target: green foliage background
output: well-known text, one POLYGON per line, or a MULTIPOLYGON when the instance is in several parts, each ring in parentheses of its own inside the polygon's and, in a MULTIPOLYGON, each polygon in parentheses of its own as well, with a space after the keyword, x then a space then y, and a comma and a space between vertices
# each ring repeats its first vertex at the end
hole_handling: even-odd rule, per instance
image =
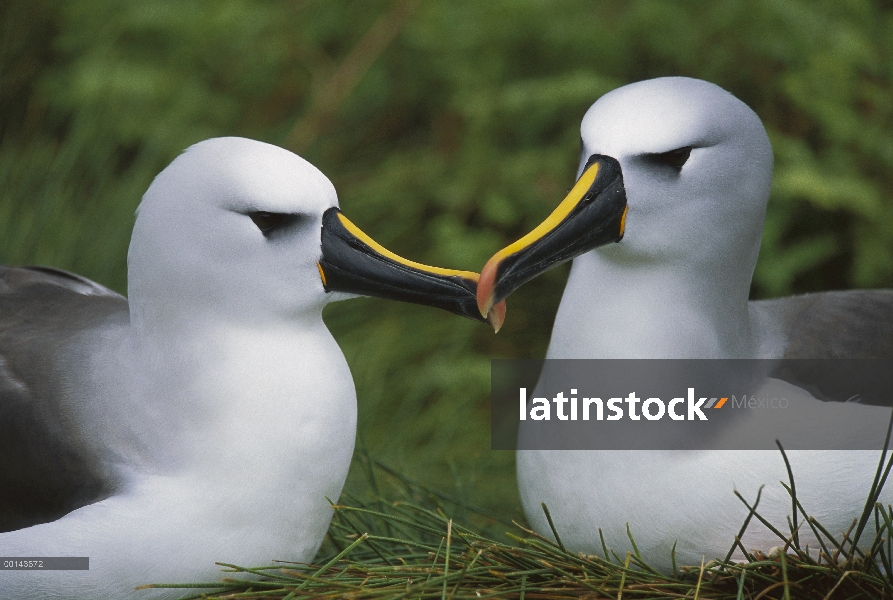
MULTIPOLYGON (((100 0, 6 0, 0 3, 0 263, 51 265, 80 273, 122 292, 126 291, 126 253, 135 207, 151 178, 188 145, 211 136, 239 135, 275 143, 300 153, 333 179, 344 213, 384 245, 414 260, 477 271, 494 251, 527 231, 549 213, 572 183, 579 144, 579 120, 588 106, 602 94, 625 83, 662 75, 686 75, 715 81, 749 104, 764 120, 776 152, 776 174, 753 292, 755 298, 831 288, 893 287, 893 9, 887 0, 715 0, 709 3, 666 0, 454 0, 434 1, 100 0)), ((412 476, 511 517, 519 515, 512 453, 489 451, 489 358, 543 356, 567 271, 565 266, 537 279, 511 297, 505 329, 495 336, 485 327, 433 309, 362 298, 329 306, 325 318, 348 358, 359 392, 360 446, 412 476)))

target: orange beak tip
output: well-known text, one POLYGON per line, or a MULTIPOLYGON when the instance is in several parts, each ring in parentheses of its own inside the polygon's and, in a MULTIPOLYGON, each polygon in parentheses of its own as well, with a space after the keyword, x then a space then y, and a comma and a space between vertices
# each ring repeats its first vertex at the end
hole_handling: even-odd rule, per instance
POLYGON ((497 268, 500 261, 493 256, 485 265, 481 271, 477 286, 477 290, 476 294, 478 307, 482 316, 487 318, 494 304, 494 296, 497 268))
POLYGON ((487 320, 494 327, 494 333, 498 333, 504 323, 506 311, 505 299, 492 307, 488 312, 487 320))

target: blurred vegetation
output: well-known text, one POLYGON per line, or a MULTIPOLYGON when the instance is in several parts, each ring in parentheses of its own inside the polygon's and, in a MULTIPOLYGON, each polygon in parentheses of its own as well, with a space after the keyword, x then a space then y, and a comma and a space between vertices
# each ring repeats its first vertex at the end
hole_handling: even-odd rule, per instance
MULTIPOLYGON (((579 119, 598 96, 625 83, 662 75, 687 75, 717 82, 750 105, 764 120, 776 151, 776 173, 761 256, 753 288, 755 297, 847 287, 893 287, 893 10, 886 0, 716 0, 708 4, 665 0, 324 1, 246 0, 128 2, 124 0, 5 0, 0 3, 0 263, 50 265, 78 272, 122 292, 126 291, 126 253, 135 207, 152 177, 188 145, 211 136, 240 135, 279 144, 308 158, 334 181, 344 213, 384 245, 411 259, 477 271, 492 253, 542 220, 572 184, 579 144, 579 119)), ((511 517, 519 515, 512 453, 489 451, 489 358, 543 356, 567 269, 563 267, 535 280, 511 297, 505 329, 495 336, 486 327, 428 308, 363 299, 331 305, 324 316, 348 358, 359 391, 360 446, 411 476, 511 517)))

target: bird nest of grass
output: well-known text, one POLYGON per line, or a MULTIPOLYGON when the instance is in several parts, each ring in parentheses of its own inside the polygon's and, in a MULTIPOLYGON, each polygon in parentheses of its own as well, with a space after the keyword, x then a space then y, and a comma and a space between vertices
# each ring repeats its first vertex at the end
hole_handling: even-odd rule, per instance
MULTIPOLYGON (((215 583, 157 584, 145 587, 183 588, 185 600, 212 599, 290 600, 296 598, 497 598, 542 599, 575 598, 606 599, 712 599, 717 600, 893 598, 893 508, 876 502, 893 464, 885 447, 863 512, 842 535, 835 536, 805 511, 797 499, 794 478, 788 467, 792 511, 783 530, 765 520, 759 513, 759 494, 752 506, 738 492, 734 493, 750 510, 725 558, 691 566, 674 566, 672 575, 660 572, 644 561, 630 533, 631 551, 619 556, 601 540, 602 555, 587 555, 566 550, 553 525, 554 540, 483 510, 462 504, 462 513, 509 528, 507 542, 497 541, 474 526, 459 524, 449 514, 460 506, 458 501, 421 485, 367 456, 359 457, 368 465, 370 478, 387 477, 401 489, 399 501, 380 497, 363 500, 345 493, 340 504, 333 504, 334 517, 317 564, 279 563, 255 568, 221 563, 225 578, 215 583), (754 518, 778 535, 779 545, 766 552, 747 551, 739 541, 754 518), (820 548, 801 547, 799 533, 808 527, 820 548), (872 544, 858 543, 868 533, 874 533, 872 544), (747 559, 740 562, 731 559, 736 550, 747 559)), ((548 507, 542 506, 551 525, 548 507)), ((372 489, 380 489, 374 479, 372 489)))

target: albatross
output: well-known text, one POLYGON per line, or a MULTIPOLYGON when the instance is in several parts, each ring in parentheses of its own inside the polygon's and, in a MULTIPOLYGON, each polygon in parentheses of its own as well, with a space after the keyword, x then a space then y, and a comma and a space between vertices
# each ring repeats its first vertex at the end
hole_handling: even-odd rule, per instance
MULTIPOLYGON (((581 126, 582 152, 576 185, 548 218, 526 236, 495 254, 481 271, 477 300, 484 314, 520 285, 552 266, 574 259, 556 318, 546 358, 626 359, 893 358, 893 290, 825 292, 771 300, 749 301, 752 274, 757 260, 772 176, 773 158, 770 142, 759 117, 741 101, 715 84, 689 78, 667 77, 626 85, 603 96, 586 112, 581 126)), ((528 518, 537 531, 552 536, 540 503, 547 504, 562 542, 571 550, 601 554, 600 528, 608 545, 621 555, 630 548, 627 524, 646 562, 669 571, 674 542, 678 564, 700 564, 702 558, 724 558, 749 511, 733 494, 737 489, 751 504, 764 484, 759 512, 784 532, 792 501, 780 483, 789 481, 782 456, 778 451, 564 451, 518 450, 517 466, 520 494, 528 518)), ((877 468, 879 451, 788 451, 799 500, 837 539, 861 513, 877 468)), ((784 543, 754 519, 742 540, 745 548, 765 550, 784 543)), ((886 424, 890 408, 857 404, 851 409, 878 416, 886 424)), ((889 485, 880 500, 893 501, 889 485)))
POLYGON ((141 584, 217 579, 216 560, 254 566, 276 559, 310 562, 321 543, 333 513, 325 497, 337 500, 349 468, 356 429, 356 395, 347 362, 320 317, 327 302, 362 294, 431 305, 499 327, 503 306, 480 318, 475 298, 476 273, 427 266, 407 260, 378 245, 340 212, 334 186, 306 160, 276 146, 240 138, 217 138, 191 146, 156 177, 139 204, 128 255, 128 299, 81 276, 46 267, 0 268, 0 557, 88 557, 90 570, 58 571, 4 570, 0 576, 0 598, 153 598, 178 596, 175 590, 133 590, 141 584))

